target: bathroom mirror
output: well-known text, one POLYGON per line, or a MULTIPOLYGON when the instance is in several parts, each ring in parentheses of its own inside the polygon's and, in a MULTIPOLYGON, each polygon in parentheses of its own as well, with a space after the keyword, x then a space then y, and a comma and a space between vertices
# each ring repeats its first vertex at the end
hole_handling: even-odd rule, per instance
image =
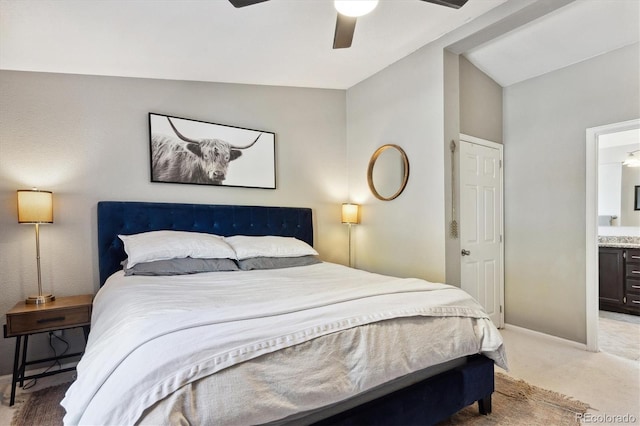
POLYGON ((406 154, 402 148, 393 144, 388 144, 382 146, 375 151, 369 162, 367 174, 367 178, 369 187, 374 196, 380 200, 389 201, 395 199, 402 193, 406 186, 409 175, 409 162, 406 154))
POLYGON ((636 155, 640 153, 635 151, 640 150, 640 130, 634 129, 621 132, 599 135, 598 143, 598 225, 606 227, 612 226, 617 227, 640 226, 640 215, 635 209, 637 205, 636 194, 636 187, 640 185, 640 167, 631 167, 624 164, 632 151, 636 155))

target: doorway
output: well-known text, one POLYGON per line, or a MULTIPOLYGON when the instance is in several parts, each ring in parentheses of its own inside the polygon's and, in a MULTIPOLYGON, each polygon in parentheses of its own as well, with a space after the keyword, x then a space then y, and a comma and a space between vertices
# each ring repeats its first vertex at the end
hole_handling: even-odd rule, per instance
MULTIPOLYGON (((595 352, 600 350, 598 339, 600 326, 599 313, 599 289, 598 270, 599 259, 598 252, 599 248, 598 233, 598 185, 599 151, 600 141, 605 139, 609 135, 636 129, 640 129, 640 119, 636 119, 587 129, 586 134, 586 318, 587 340, 587 350, 595 352)), ((617 216, 613 213, 610 217, 617 216)))
POLYGON ((460 207, 460 254, 461 288, 470 294, 484 307, 495 326, 499 328, 504 327, 504 285, 503 202, 503 170, 502 166, 503 146, 497 143, 461 134, 460 138, 459 181, 460 207))

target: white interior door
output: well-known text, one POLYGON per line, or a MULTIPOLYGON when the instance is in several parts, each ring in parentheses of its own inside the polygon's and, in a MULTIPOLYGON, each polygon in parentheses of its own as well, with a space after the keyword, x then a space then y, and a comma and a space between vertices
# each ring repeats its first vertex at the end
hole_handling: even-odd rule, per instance
POLYGON ((461 287, 475 298, 485 309, 496 326, 501 328, 504 324, 503 259, 503 222, 502 145, 461 134, 460 147, 460 233, 461 255, 461 287))

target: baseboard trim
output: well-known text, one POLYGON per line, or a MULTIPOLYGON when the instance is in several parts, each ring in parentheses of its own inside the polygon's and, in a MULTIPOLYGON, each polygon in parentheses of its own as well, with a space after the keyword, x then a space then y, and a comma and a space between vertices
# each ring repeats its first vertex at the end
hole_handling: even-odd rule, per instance
POLYGON ((587 345, 582 343, 577 342, 563 338, 540 332, 511 324, 505 323, 504 328, 506 330, 511 330, 537 337, 549 340, 583 350, 587 351, 587 345))

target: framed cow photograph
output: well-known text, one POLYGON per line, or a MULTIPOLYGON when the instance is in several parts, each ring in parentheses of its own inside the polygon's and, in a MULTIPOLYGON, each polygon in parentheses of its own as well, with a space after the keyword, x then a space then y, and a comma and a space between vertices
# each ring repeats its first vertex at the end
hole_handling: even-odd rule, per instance
POLYGON ((152 113, 149 113, 150 156, 151 164, 151 182, 158 182, 276 189, 275 160, 275 133, 265 131, 248 129, 152 113))

